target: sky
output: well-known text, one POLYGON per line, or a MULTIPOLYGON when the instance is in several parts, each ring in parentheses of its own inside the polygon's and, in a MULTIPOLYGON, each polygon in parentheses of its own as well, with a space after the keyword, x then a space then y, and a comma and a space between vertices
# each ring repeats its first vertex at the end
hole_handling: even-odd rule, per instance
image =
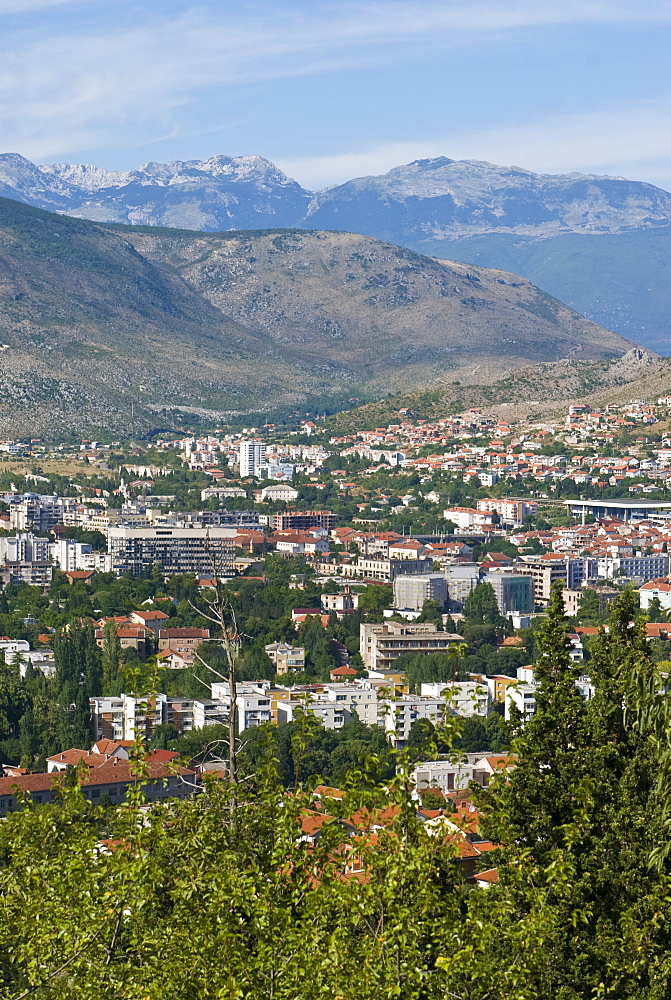
POLYGON ((148 161, 203 159, 216 154, 265 156, 309 189, 317 189, 358 176, 381 173, 399 164, 430 156, 483 160, 549 173, 580 172, 619 175, 671 189, 671 0, 388 0, 329 3, 317 0, 103 0, 0 0, 0 152, 17 152, 39 163, 84 162, 119 170, 133 169, 148 161))

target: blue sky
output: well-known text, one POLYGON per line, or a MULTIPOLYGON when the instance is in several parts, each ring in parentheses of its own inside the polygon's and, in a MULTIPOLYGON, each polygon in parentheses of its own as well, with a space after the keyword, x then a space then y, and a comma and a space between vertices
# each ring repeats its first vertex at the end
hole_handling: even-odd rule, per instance
POLYGON ((148 160, 201 159, 216 154, 258 154, 274 161, 307 187, 318 188, 425 156, 480 159, 547 172, 580 171, 621 175, 671 188, 671 83, 668 70, 671 45, 671 0, 408 0, 348 3, 251 0, 0 0, 0 151, 20 153, 39 162, 87 162, 115 169, 131 169, 148 160))

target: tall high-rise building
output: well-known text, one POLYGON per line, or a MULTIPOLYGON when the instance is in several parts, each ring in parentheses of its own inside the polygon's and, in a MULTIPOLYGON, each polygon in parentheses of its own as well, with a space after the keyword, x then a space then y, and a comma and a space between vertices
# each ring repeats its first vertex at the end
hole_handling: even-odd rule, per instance
POLYGON ((240 442, 239 452, 240 466, 240 474, 241 478, 245 478, 249 476, 255 476, 259 467, 265 464, 266 454, 266 444, 260 441, 250 440, 244 440, 240 442))

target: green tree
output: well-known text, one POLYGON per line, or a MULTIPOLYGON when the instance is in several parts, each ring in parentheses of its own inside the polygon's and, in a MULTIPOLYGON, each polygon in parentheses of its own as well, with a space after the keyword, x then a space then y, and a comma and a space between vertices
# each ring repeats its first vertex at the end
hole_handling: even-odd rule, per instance
POLYGON ((421 623, 425 622, 435 624, 439 630, 443 630, 443 608, 439 601, 431 599, 426 599, 423 604, 422 609, 417 621, 421 623))
POLYGON ((359 596, 358 603, 358 609, 366 613, 370 620, 382 620, 382 611, 393 606, 393 586, 386 584, 368 584, 359 596))
POLYGON ((101 662, 102 670, 102 693, 106 695, 119 695, 123 689, 123 676, 121 672, 121 645, 114 620, 109 620, 104 627, 104 633, 101 662))
POLYGON ((505 619, 500 613, 495 593, 490 583, 484 582, 478 584, 468 595, 464 604, 464 616, 470 622, 480 625, 492 625, 502 628, 505 624, 505 619))

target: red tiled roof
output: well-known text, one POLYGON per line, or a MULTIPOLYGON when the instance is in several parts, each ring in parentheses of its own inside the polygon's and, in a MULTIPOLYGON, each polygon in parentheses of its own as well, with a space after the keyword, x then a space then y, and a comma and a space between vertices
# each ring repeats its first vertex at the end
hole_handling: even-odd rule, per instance
MULTIPOLYGON (((131 770, 132 762, 111 757, 101 766, 93 768, 81 781, 82 786, 94 786, 131 783, 137 780, 131 770)), ((41 773, 12 777, 0 778, 0 795, 12 795, 17 787, 23 791, 35 792, 46 791, 59 786, 65 779, 64 771, 63 772, 41 773)), ((183 776, 193 776, 197 773, 189 768, 173 765, 169 768, 164 764, 147 759, 144 765, 149 780, 157 780, 170 777, 176 774, 183 776)))

